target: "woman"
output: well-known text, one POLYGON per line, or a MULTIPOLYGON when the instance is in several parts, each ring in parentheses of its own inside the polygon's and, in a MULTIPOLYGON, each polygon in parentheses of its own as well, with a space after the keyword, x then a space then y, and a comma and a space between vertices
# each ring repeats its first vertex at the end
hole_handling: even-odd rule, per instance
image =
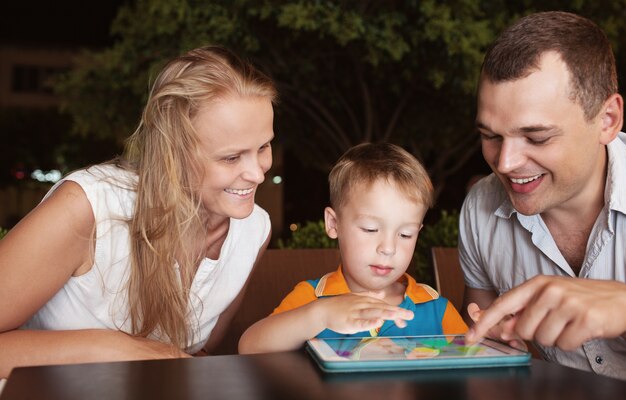
POLYGON ((6 377, 14 366, 175 357, 184 357, 201 350, 210 352, 220 340, 242 296, 242 290, 256 261, 261 257, 271 235, 268 214, 254 203, 255 192, 272 162, 270 143, 274 136, 272 104, 277 94, 270 79, 226 50, 214 47, 193 50, 166 65, 154 84, 138 128, 130 138, 122 158, 75 172, 54 186, 45 199, 0 242, 0 377, 6 377))

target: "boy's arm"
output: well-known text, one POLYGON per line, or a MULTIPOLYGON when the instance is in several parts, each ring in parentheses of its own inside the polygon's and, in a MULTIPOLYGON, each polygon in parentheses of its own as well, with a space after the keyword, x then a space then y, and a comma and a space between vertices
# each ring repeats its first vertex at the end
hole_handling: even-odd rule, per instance
POLYGON ((281 351, 294 350, 299 348, 305 343, 307 339, 314 337, 325 329, 323 320, 320 316, 320 301, 314 301, 300 307, 284 312, 271 315, 255 323, 244 332, 239 342, 239 353, 244 354, 281 351))
POLYGON ((300 348, 307 340, 316 336, 325 329, 330 329, 341 334, 350 334, 380 327, 385 320, 395 320, 397 324, 402 324, 404 320, 409 320, 413 318, 413 313, 408 310, 389 304, 369 293, 349 294, 319 299, 292 310, 270 316, 252 325, 242 336, 239 343, 239 350, 241 354, 252 353, 294 350, 300 348))
MULTIPOLYGON (((239 353, 255 353, 269 351, 291 350, 300 347, 308 338, 300 339, 302 327, 299 321, 300 318, 305 318, 312 312, 305 307, 317 300, 313 286, 309 283, 304 281, 297 284, 295 288, 285 297, 271 315, 255 323, 246 330, 240 339, 239 344, 239 353), (287 342, 282 340, 283 333, 287 336, 292 336, 293 344, 287 342), (274 338, 281 338, 277 346, 274 342, 274 338), (300 310, 292 315, 291 311, 300 310), (293 328, 295 323, 298 328, 293 328), (273 318, 276 316, 282 316, 279 318, 273 318)), ((318 333, 314 333, 312 337, 318 333)))
POLYGON ((449 300, 442 319, 442 323, 443 333, 447 335, 458 334, 464 334, 468 331, 468 327, 461 316, 458 311, 449 300))

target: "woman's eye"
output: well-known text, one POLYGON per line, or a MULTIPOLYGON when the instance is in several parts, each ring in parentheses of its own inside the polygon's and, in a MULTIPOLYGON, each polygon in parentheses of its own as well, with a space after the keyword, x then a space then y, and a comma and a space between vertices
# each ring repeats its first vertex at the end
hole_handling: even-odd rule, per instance
POLYGON ((232 163, 236 162, 239 158, 239 156, 231 156, 224 158, 224 161, 228 163, 232 163))

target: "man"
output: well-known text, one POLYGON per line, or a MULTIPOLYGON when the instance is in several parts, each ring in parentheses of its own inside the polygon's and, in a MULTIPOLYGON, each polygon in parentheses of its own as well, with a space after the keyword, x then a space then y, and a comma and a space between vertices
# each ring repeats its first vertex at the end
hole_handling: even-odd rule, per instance
POLYGON ((468 195, 461 213, 459 250, 466 283, 464 315, 478 321, 467 335, 470 342, 486 335, 509 341, 534 340, 546 359, 577 368, 626 379, 626 203, 626 135, 620 132, 623 120, 623 99, 618 93, 614 58, 607 38, 597 26, 587 19, 564 12, 544 12, 524 17, 503 32, 486 54, 479 82, 476 125, 481 137, 483 155, 494 173, 477 183, 468 195))

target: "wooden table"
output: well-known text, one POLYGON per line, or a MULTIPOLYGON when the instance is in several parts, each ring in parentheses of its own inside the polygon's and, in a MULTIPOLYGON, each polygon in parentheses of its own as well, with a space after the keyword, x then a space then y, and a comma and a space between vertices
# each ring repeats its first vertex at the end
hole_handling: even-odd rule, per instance
POLYGON ((287 352, 249 356, 218 356, 186 359, 125 362, 19 368, 12 371, 0 400, 28 399, 204 399, 356 399, 360 400, 375 399, 401 400, 406 399, 450 400, 459 399, 501 400, 514 399, 561 399, 574 400, 585 399, 626 399, 626 381, 608 378, 533 359, 531 367, 485 369, 343 374, 322 374, 305 352, 287 352))

